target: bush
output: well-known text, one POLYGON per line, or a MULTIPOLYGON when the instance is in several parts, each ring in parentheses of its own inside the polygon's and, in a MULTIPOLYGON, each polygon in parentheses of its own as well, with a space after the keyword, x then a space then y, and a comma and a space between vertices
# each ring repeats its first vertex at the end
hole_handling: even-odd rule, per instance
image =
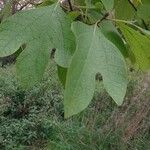
MULTIPOLYGON (((133 96, 135 87, 138 85, 136 80, 132 80, 129 85, 128 90, 129 88, 125 102, 125 103, 122 107, 118 108, 103 88, 103 85, 97 81, 95 95, 93 100, 88 109, 77 115, 69 119, 65 120, 63 116, 63 89, 57 79, 55 74, 57 73, 56 68, 54 64, 51 64, 48 68, 41 82, 33 87, 32 89, 26 90, 22 89, 17 80, 14 76, 15 72, 15 68, 12 66, 0 70, 0 149, 3 150, 50 150, 85 150, 83 149, 92 150, 97 150, 95 149, 104 150, 127 150, 125 149, 134 150, 148 150, 149 146, 150 137, 148 133, 148 121, 149 123, 148 115, 145 119, 145 125, 142 130, 138 131, 134 137, 127 143, 123 141, 124 127, 125 126, 115 127, 114 122, 116 124, 117 119, 111 118, 115 112, 117 117, 121 116, 122 114, 130 104, 133 96)), ((134 104, 130 111, 127 114, 127 116, 134 116, 135 111, 134 104)), ((143 97, 143 99, 147 97, 143 97)))
POLYGON ((0 120, 0 149, 12 149, 18 147, 18 149, 22 148, 25 146, 32 146, 35 142, 38 146, 45 144, 46 140, 53 138, 53 122, 55 118, 63 118, 62 103, 62 97, 61 88, 59 84, 55 78, 49 78, 50 74, 55 73, 55 68, 53 68, 45 74, 45 78, 41 82, 41 83, 35 86, 29 90, 23 90, 19 85, 14 77, 13 78, 14 68, 10 68, 2 70, 0 81, 0 120))

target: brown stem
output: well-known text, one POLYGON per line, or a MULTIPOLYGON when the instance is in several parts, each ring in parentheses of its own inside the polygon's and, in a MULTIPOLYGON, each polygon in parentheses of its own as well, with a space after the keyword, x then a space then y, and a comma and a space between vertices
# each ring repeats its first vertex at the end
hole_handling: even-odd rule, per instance
POLYGON ((108 11, 105 15, 104 13, 104 15, 97 24, 99 26, 100 23, 104 20, 110 15, 108 11))
POLYGON ((72 8, 71 0, 68 0, 68 4, 69 4, 70 11, 73 11, 73 6, 72 8))
POLYGON ((15 14, 16 12, 16 1, 14 0, 12 2, 12 14, 15 14))

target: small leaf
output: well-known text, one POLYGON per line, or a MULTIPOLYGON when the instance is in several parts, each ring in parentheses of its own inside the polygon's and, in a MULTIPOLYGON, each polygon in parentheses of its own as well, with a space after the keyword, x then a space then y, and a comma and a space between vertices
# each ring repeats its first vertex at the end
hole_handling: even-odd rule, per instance
POLYGON ((131 5, 128 0, 115 0, 115 15, 116 19, 120 19, 129 20, 130 19, 131 21, 134 17, 135 13, 135 11, 131 5))
POLYGON ((113 9, 114 5, 114 0, 101 0, 105 7, 107 11, 109 11, 113 9))
POLYGON ((135 30, 128 26, 123 23, 119 23, 118 25, 122 32, 133 53, 135 56, 136 62, 142 70, 146 70, 150 68, 150 39, 146 36, 135 30))
POLYGON ((73 21, 79 17, 80 16, 80 12, 78 11, 72 11, 68 13, 69 18, 73 21))
POLYGON ((104 86, 110 95, 115 101, 119 105, 121 105, 126 92, 127 82, 127 78, 125 62, 123 57, 115 45, 108 40, 102 33, 98 27, 94 26, 89 26, 82 23, 77 22, 72 24, 72 29, 76 37, 77 47, 67 74, 66 86, 64 98, 65 118, 78 113, 87 107, 91 100, 93 96, 95 87, 95 76, 98 72, 102 75, 104 86))

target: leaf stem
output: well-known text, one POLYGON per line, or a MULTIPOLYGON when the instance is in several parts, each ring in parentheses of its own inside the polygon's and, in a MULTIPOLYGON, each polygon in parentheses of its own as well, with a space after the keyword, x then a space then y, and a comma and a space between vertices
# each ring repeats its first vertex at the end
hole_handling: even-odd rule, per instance
POLYGON ((150 35, 150 32, 149 31, 142 28, 134 24, 136 21, 129 21, 116 19, 106 19, 112 21, 125 23, 135 27, 136 28, 142 32, 142 33, 150 35))
POLYGON ((111 18, 107 19, 109 18, 106 19, 112 21, 117 22, 121 22, 129 24, 134 25, 133 23, 137 22, 135 21, 129 21, 117 19, 109 19, 111 18))
POLYGON ((95 6, 91 7, 83 6, 79 6, 75 5, 75 7, 82 9, 96 9, 96 7, 95 6))
POLYGON ((103 20, 108 19, 106 18, 110 15, 108 11, 107 13, 105 13, 103 17, 97 22, 98 27, 99 25, 103 20))

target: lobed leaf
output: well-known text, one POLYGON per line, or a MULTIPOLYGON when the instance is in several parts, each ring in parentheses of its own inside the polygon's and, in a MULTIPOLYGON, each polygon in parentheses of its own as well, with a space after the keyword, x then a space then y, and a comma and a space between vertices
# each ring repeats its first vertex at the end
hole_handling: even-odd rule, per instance
POLYGON ((67 74, 65 94, 64 96, 65 118, 78 113, 87 107, 91 100, 92 99, 95 87, 95 76, 98 72, 102 74, 104 86, 110 95, 115 101, 119 105, 121 105, 126 92, 127 82, 127 78, 125 62, 123 57, 116 46, 105 37, 97 26, 89 26, 79 22, 77 22, 72 24, 72 29, 76 37, 77 47, 67 74))
POLYGON ((26 47, 19 57, 17 63, 17 70, 20 80, 23 84, 25 88, 31 86, 39 80, 42 76, 47 65, 48 61, 50 57, 50 51, 52 48, 56 48, 56 52, 55 59, 58 64, 63 67, 68 67, 75 48, 75 39, 73 34, 70 28, 71 26, 71 22, 63 11, 59 5, 54 4, 47 7, 43 7, 26 11, 21 12, 14 15, 14 16, 10 17, 3 22, 0 26, 0 57, 6 56, 11 54, 18 50, 21 45, 25 43, 26 47))

